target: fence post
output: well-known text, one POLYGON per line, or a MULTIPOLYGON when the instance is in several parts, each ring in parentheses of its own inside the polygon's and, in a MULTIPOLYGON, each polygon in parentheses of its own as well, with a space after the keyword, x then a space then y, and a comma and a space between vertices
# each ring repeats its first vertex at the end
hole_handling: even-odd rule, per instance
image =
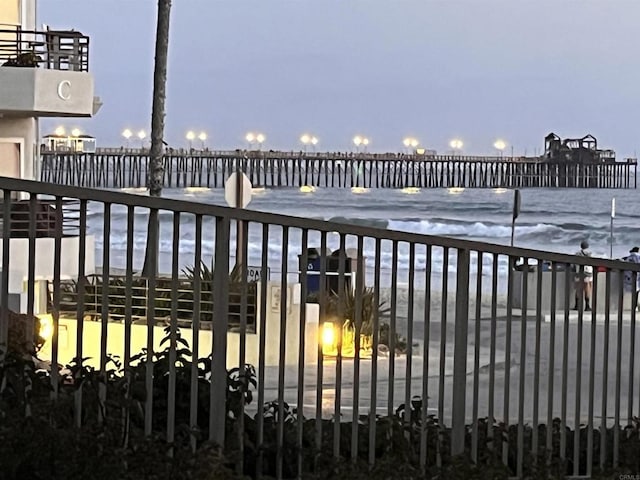
MULTIPOLYGON (((453 379, 452 422, 451 455, 458 455, 464 453, 465 445, 466 415, 465 411, 467 353, 469 309, 469 263, 470 259, 469 250, 465 249, 457 249, 457 269, 456 294, 454 333, 454 356, 453 379)), ((444 304, 441 308, 448 308, 444 304)), ((446 275, 447 271, 442 273, 446 275)))
POLYGON ((228 319, 229 281, 229 260, 230 240, 229 236, 230 222, 228 217, 216 217, 216 226, 213 281, 212 286, 213 290, 212 355, 209 437, 214 443, 224 447, 225 437, 227 374, 226 366, 228 319))

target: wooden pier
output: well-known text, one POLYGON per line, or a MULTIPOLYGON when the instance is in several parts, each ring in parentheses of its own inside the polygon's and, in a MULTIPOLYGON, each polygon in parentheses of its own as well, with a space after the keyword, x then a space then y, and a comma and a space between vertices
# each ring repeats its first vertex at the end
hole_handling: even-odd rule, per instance
MULTIPOLYGON (((539 187, 572 188, 637 188, 637 160, 590 162, 554 162, 538 157, 498 157, 431 155, 316 153, 260 151, 172 151, 165 154, 164 188, 202 187, 209 188, 222 188, 229 175, 239 168, 245 172, 254 187, 297 187, 306 186, 337 188, 404 188, 408 187, 429 188, 516 188, 539 187)), ((95 153, 42 153, 41 180, 58 184, 102 188, 144 188, 147 184, 148 151, 144 149, 100 149, 95 153)))

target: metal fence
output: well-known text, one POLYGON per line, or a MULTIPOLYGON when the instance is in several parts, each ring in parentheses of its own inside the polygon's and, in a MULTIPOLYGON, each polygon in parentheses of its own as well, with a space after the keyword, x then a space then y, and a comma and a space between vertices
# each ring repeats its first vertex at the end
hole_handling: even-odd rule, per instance
MULTIPOLYGON (((169 275, 168 336, 167 397, 160 401, 149 393, 139 401, 145 435, 162 432, 169 443, 174 442, 179 420, 188 424, 194 450, 203 438, 237 450, 237 469, 243 471, 243 457, 253 455, 253 476, 296 477, 314 466, 310 458, 328 447, 335 458, 361 459, 375 466, 380 454, 382 420, 393 418, 399 435, 409 439, 417 466, 441 465, 452 455, 466 455, 476 462, 488 446, 518 478, 526 474, 529 454, 536 461, 561 460, 569 475, 591 476, 594 468, 617 467, 626 437, 622 429, 640 415, 640 397, 635 344, 637 338, 635 293, 624 293, 625 276, 634 286, 639 265, 603 259, 588 258, 440 237, 383 230, 174 200, 0 178, 0 188, 4 192, 3 218, 10 217, 13 192, 25 192, 35 207, 39 195, 54 196, 58 205, 70 198, 79 202, 79 242, 75 280, 81 293, 90 282, 85 263, 87 235, 96 237, 96 258, 102 258, 101 283, 106 286, 114 274, 121 275, 124 295, 120 295, 122 315, 113 318, 114 299, 104 287, 96 301, 77 295, 75 313, 70 316, 60 267, 68 262, 61 254, 62 228, 58 226, 51 278, 53 335, 50 341, 52 397, 58 395, 60 384, 61 326, 68 314, 76 325, 75 337, 64 341, 74 346, 74 356, 81 360, 91 347, 82 333, 99 325, 99 369, 106 374, 111 347, 121 345, 124 375, 134 363, 133 330, 137 325, 134 285, 142 269, 169 275), (207 285, 200 270, 195 268, 189 289, 193 299, 189 350, 193 358, 210 357, 211 373, 203 379, 194 361, 186 372, 177 363, 185 337, 180 337, 182 270, 203 263, 213 265, 207 285), (252 390, 252 397, 242 396, 233 416, 228 411, 226 381, 230 370, 242 377, 254 373, 246 359, 257 357, 255 385, 248 381, 237 388, 252 390), (229 331, 229 302, 234 289, 230 271, 237 258, 247 259, 240 265, 239 324, 233 333, 229 331), (256 333, 248 329, 250 269, 258 270, 256 333), (574 302, 573 283, 591 267, 594 271, 589 310, 582 294, 574 302), (211 298, 213 335, 201 340, 204 292, 211 298), (122 335, 110 338, 114 322, 123 326, 122 335), (337 290, 326 278, 337 275, 337 290), (175 386, 183 380, 189 384, 183 391, 175 386), (84 318, 89 307, 98 315, 84 318), (178 394, 188 399, 177 407, 178 394), (268 351, 275 351, 275 361, 269 361, 268 351)), ((27 259, 15 258, 10 222, 3 222, 0 343, 7 344, 8 295, 24 294, 27 316, 33 316, 39 257, 36 217, 30 216, 27 259), (29 268, 24 283, 11 280, 13 262, 26 262, 29 268), (24 291, 11 291, 17 283, 24 291)), ((150 274, 146 282, 144 390, 151 393, 157 380, 153 361, 160 313, 157 300, 161 295, 158 278, 150 274)), ((75 396, 75 411, 82 412, 86 398, 75 396)), ((104 403, 109 393, 106 387, 99 392, 104 403)))

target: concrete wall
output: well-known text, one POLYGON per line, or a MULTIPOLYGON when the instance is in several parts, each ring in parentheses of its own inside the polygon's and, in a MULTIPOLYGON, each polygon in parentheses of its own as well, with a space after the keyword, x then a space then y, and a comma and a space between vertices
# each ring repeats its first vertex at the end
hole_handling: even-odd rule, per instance
POLYGON ((3 67, 0 71, 0 113, 24 116, 60 116, 89 117, 93 112, 94 84, 92 75, 87 72, 68 71, 31 68, 3 67))
MULTIPOLYGON (((21 23, 21 5, 23 2, 23 0, 0 0, 0 25, 17 25, 21 23)), ((0 27, 1 30, 4 27, 0 27)))

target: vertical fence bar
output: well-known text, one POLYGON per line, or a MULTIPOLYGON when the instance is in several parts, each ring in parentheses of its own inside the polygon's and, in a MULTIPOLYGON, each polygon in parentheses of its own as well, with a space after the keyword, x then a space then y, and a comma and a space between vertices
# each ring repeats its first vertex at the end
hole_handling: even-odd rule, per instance
POLYGON ((616 362, 615 386, 614 390, 615 394, 614 420, 613 431, 613 467, 615 470, 618 466, 620 441, 619 436, 620 429, 621 391, 621 377, 622 345, 623 316, 624 300, 624 270, 617 270, 618 282, 618 302, 617 329, 616 362))
POLYGON ((591 478, 593 467, 593 449, 594 445, 593 438, 594 404, 595 378, 596 339, 597 309, 598 308, 597 295, 598 276, 597 271, 593 274, 592 297, 592 303, 590 341, 589 380, 588 415, 587 422, 587 446, 586 469, 586 475, 591 478))
POLYGON ((412 379, 413 341, 414 304, 415 274, 415 243, 409 243, 409 261, 408 284, 407 337, 406 368, 405 379, 405 413, 404 424, 409 427, 412 423, 411 380, 412 379))
MULTIPOLYGON (((566 268, 564 276, 565 281, 564 286, 564 310, 563 337, 562 360, 561 413, 560 418, 561 422, 560 435, 560 459, 566 460, 566 436, 567 414, 568 370, 569 331, 570 321, 569 309, 570 302, 571 268, 566 268)), ((578 303, 578 308, 583 309, 583 299, 584 293, 581 291, 575 293, 580 296, 578 303)), ((580 266, 576 275, 580 276, 584 275, 584 267, 580 266)))
POLYGON ((284 397, 285 375, 286 351, 286 341, 287 301, 287 277, 288 255, 289 227, 283 225, 282 230, 282 243, 281 276, 280 283, 281 287, 280 316, 279 349, 278 374, 278 406, 276 456, 276 477, 278 480, 283 478, 284 438, 284 397))
POLYGON ((269 282, 268 255, 269 233, 269 224, 265 223, 262 227, 261 258, 260 306, 259 319, 259 346, 258 369, 258 398, 256 420, 258 456, 256 462, 256 477, 261 480, 263 472, 264 452, 263 446, 264 436, 264 400, 265 378, 265 358, 267 326, 266 315, 267 317, 267 287, 269 282))
MULTIPOLYGON (((171 445, 175 441, 176 393, 176 369, 177 347, 177 332, 179 273, 180 229, 180 212, 173 212, 172 250, 171 297, 170 326, 169 324, 169 370, 167 396, 167 442, 171 445)), ((173 451, 172 447, 169 452, 172 456, 173 451)))
POLYGON ((482 303, 482 280, 483 258, 483 252, 477 251, 476 283, 475 315, 474 336, 474 356, 473 379, 472 427, 471 442, 471 457, 473 462, 477 464, 478 458, 478 416, 479 394, 479 379, 480 357, 481 329, 482 303))
POLYGON ((498 273, 499 255, 494 253, 492 259, 492 272, 491 277, 492 281, 491 292, 491 315, 490 338, 489 378, 488 416, 488 438, 494 440, 494 425, 496 421, 494 409, 495 401, 495 374, 496 352, 497 318, 498 277, 498 273))
MULTIPOLYGON (((506 322, 505 347, 504 385, 503 410, 504 426, 507 433, 509 428, 510 384, 511 352, 512 329, 513 313, 513 300, 514 292, 513 269, 516 258, 509 255, 508 260, 507 285, 507 299, 506 322)), ((502 441, 502 459, 504 464, 508 465, 509 442, 502 441)))
POLYGON ((157 256, 159 248, 159 222, 157 209, 150 209, 149 213, 148 236, 147 247, 153 248, 152 252, 147 253, 148 258, 147 287, 146 317, 147 333, 147 349, 145 363, 145 435, 150 436, 152 432, 153 404, 153 374, 154 364, 153 360, 154 344, 153 339, 154 335, 155 317, 156 286, 157 282, 156 276, 158 268, 157 265, 157 256))
POLYGON ((423 474, 426 468, 428 451, 428 398, 429 390, 428 386, 429 378, 430 333, 431 307, 431 285, 432 263, 432 245, 426 245, 425 289, 424 310, 424 332, 423 355, 422 403, 421 414, 420 447, 420 467, 423 474))
POLYGON ((371 371, 370 390, 369 425, 368 461, 370 468, 374 466, 376 453, 375 451, 376 439, 377 397, 377 387, 378 369, 377 365, 379 340, 380 310, 379 312, 380 298, 381 262, 381 242, 380 238, 375 238, 374 269, 374 275, 373 294, 374 300, 373 323, 372 327, 373 331, 371 371))
MULTIPOLYGON (((135 207, 129 206, 127 210, 126 260, 125 283, 125 302, 124 325, 124 355, 123 366, 127 387, 125 391, 125 399, 130 399, 132 377, 130 368, 131 354, 131 336, 132 314, 133 276, 133 259, 134 237, 134 223, 135 207)), ((128 445, 130 417, 130 409, 128 405, 123 409, 123 425, 124 447, 128 445)))
POLYGON ((553 401, 555 366, 556 307, 557 301, 556 295, 557 285, 557 272, 559 265, 554 262, 551 266, 551 287, 550 310, 550 329, 549 352, 548 385, 547 410, 547 423, 545 443, 545 448, 547 452, 547 464, 550 464, 553 452, 552 435, 553 415, 553 401))
POLYGON ((212 361, 212 367, 210 391, 210 403, 209 434, 210 440, 221 446, 225 446, 226 391, 227 377, 226 363, 229 302, 229 272, 230 236, 229 232, 230 222, 228 217, 216 217, 216 223, 213 284, 212 361))
POLYGON ((333 454, 336 459, 340 456, 341 424, 341 404, 342 382, 342 355, 344 346, 343 341, 345 314, 345 269, 346 255, 345 248, 346 236, 341 233, 338 260, 339 258, 338 273, 338 315, 340 330, 338 336, 336 362, 335 395, 334 401, 333 438, 333 454))
POLYGON ((607 459, 606 449, 607 443, 607 410, 608 388, 608 365, 609 349, 610 319, 611 307, 610 303, 611 289, 611 270, 607 268, 605 279, 605 323, 604 328, 602 365, 603 367, 601 392, 602 392, 601 416, 600 435, 600 468, 602 471, 605 467, 607 459))
MULTIPOLYGON (((103 206, 104 210, 103 215, 103 249, 102 272, 101 311, 100 371, 103 379, 106 381, 107 350, 107 340, 109 313, 110 274, 110 245, 111 237, 110 233, 111 223, 111 204, 106 202, 103 206)), ((99 384, 99 397, 104 409, 106 398, 106 383, 99 384)), ((100 421, 104 421, 104 417, 100 416, 100 421)), ((101 409, 100 414, 103 413, 101 409)))
MULTIPOLYGON (((24 340, 30 352, 36 350, 35 346, 36 344, 34 332, 35 318, 34 313, 35 291, 36 237, 37 233, 36 222, 36 215, 31 214, 29 217, 28 234, 29 238, 28 245, 28 263, 27 286, 27 324, 25 328, 26 336, 24 340)), ((29 208, 30 212, 36 212, 38 203, 37 194, 31 193, 29 200, 29 208)), ((31 405, 27 402, 25 409, 25 416, 31 416, 31 405)), ((79 408, 77 396, 75 397, 74 412, 75 414, 79 408)))
MULTIPOLYGON (((629 356, 630 360, 629 365, 627 403, 627 425, 631 424, 633 420, 634 381, 635 361, 635 345, 636 327, 637 295, 637 283, 636 272, 631 272, 631 306, 629 332, 629 338, 630 342, 629 347, 629 356)), ((640 417, 640 412, 638 412, 638 416, 640 417)))
MULTIPOLYGON (((318 349, 317 380, 316 403, 315 436, 315 444, 317 453, 320 453, 322 448, 322 430, 323 386, 323 360, 324 358, 322 346, 322 342, 318 342, 318 349)), ((326 269, 327 265, 325 252, 327 248, 327 232, 321 231, 320 263, 319 284, 319 291, 318 295, 319 301, 319 314, 320 322, 323 321, 326 310, 326 269)))
POLYGON ((437 466, 440 467, 442 458, 442 429, 445 425, 444 408, 446 361, 447 322, 448 286, 449 247, 443 247, 442 274, 441 282, 442 286, 441 299, 440 347, 439 374, 438 403, 438 417, 440 429, 439 434, 437 462, 437 466))
MULTIPOLYGON (((524 451, 524 416, 525 394, 526 367, 527 335, 528 286, 529 266, 529 257, 523 257, 523 265, 521 291, 522 305, 521 303, 520 361, 519 382, 518 405, 517 449, 516 475, 522 479, 523 473, 524 451)), ((537 425, 533 424, 533 430, 537 429, 537 425)))
POLYGON ((192 452, 195 452, 197 445, 197 438, 195 434, 198 424, 198 404, 199 382, 199 347, 200 323, 202 295, 202 231, 203 215, 195 215, 195 242, 194 263, 193 286, 193 310, 192 329, 193 333, 192 338, 192 352, 190 378, 190 414, 189 418, 190 432, 190 443, 192 452))
POLYGON ((249 222, 241 222, 240 227, 242 232, 241 237, 244 241, 239 247, 243 261, 239 266, 240 270, 241 293, 240 300, 239 349, 239 358, 238 365, 239 371, 239 376, 242 381, 240 384, 241 392, 239 408, 237 435, 239 460, 236 464, 236 471, 241 476, 243 472, 245 427, 244 426, 245 398, 246 392, 245 387, 248 386, 246 364, 246 342, 247 320, 248 284, 248 260, 247 251, 249 222))
POLYGON ((63 219, 62 212, 62 197, 56 197, 55 202, 55 227, 54 250, 53 281, 53 300, 52 319, 53 323, 51 376, 52 390, 51 395, 52 399, 57 399, 59 384, 58 353, 59 347, 59 323, 60 317, 61 279, 61 265, 62 233, 63 235, 62 226, 63 219))
POLYGON ((539 418, 540 372, 541 336, 542 308, 542 293, 543 285, 542 281, 543 277, 544 261, 538 258, 537 263, 538 264, 536 279, 536 313, 534 367, 533 404, 532 452, 534 464, 538 461, 538 450, 539 438, 538 440, 539 418))
POLYGON ((465 449, 466 412, 465 408, 466 392, 468 326, 469 316, 469 267, 470 263, 469 250, 465 249, 457 249, 457 275, 456 288, 454 352, 453 381, 451 450, 451 456, 463 454, 465 449))
MULTIPOLYGON (((575 378, 576 384, 575 388, 574 435, 574 440, 573 475, 579 475, 580 457, 580 424, 581 392, 582 356, 583 328, 584 312, 582 308, 579 308, 578 313, 577 338, 576 355, 576 371, 575 378)), ((592 301, 594 296, 592 291, 591 299, 592 301)), ((596 271, 594 275, 598 275, 596 271)))
POLYGON ((398 243, 395 239, 392 244, 391 287, 390 308, 391 308, 388 340, 389 342, 389 371, 388 384, 387 407, 387 416, 392 417, 394 410, 394 398, 395 366, 395 350, 397 311, 397 294, 398 272, 398 243))
MULTIPOLYGON (((86 273, 85 269, 86 255, 87 217, 87 200, 81 200, 79 214, 79 236, 78 261, 77 296, 76 319, 77 324, 76 339, 76 349, 75 356, 77 365, 82 367, 83 359, 83 341, 86 285, 86 273)), ((76 428, 80 428, 82 424, 82 388, 77 388, 74 394, 74 416, 76 428)))
MULTIPOLYGON (((301 233, 301 256, 299 261, 300 269, 300 302, 299 337, 298 360, 298 380, 296 427, 297 465, 298 478, 302 478, 303 468, 303 448, 304 406, 305 374, 305 352, 307 347, 305 335, 306 335, 306 312, 307 290, 308 247, 308 231, 305 227, 301 233)), ((318 327, 318 334, 321 334, 321 326, 319 322, 318 327)))
MULTIPOLYGON (((363 236, 357 236, 357 250, 355 292, 355 306, 354 310, 355 316, 353 320, 355 327, 354 349, 353 390, 352 432, 351 433, 351 458, 353 462, 356 462, 358 455, 358 448, 359 404, 360 378, 360 350, 361 346, 360 337, 362 331, 364 303, 363 297, 364 283, 363 246, 363 236)), ((374 305, 374 308, 378 307, 374 305)))

